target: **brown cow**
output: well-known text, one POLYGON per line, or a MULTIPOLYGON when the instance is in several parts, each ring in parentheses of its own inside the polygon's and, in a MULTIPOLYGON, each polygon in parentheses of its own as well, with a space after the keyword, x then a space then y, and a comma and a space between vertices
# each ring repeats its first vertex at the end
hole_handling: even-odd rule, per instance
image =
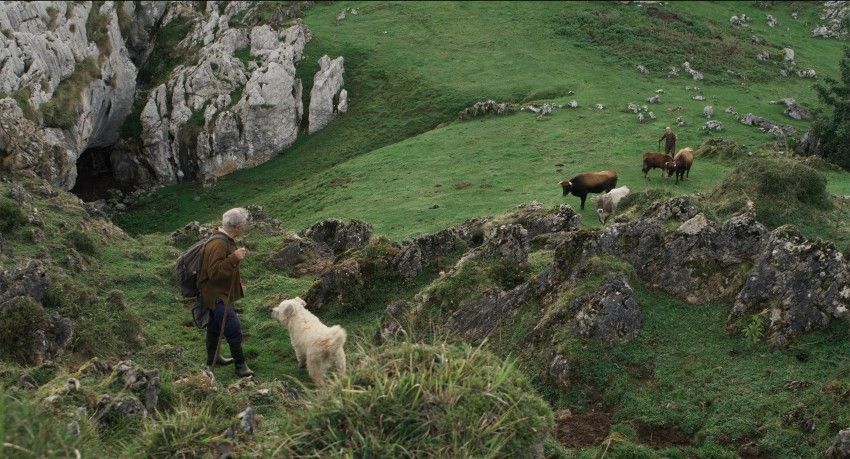
POLYGON ((664 166, 668 173, 668 177, 675 172, 676 174, 676 185, 680 180, 684 180, 685 177, 689 177, 689 171, 693 163, 694 157, 692 148, 682 148, 675 156, 672 161, 670 161, 664 166))
POLYGON ((648 152, 643 154, 643 166, 642 171, 646 180, 649 172, 653 169, 658 168, 662 170, 662 178, 664 175, 665 168, 667 163, 672 161, 674 159, 669 155, 658 152, 648 152))
POLYGON ((566 196, 570 193, 581 199, 581 209, 585 209, 585 202, 586 198, 589 193, 597 193, 608 192, 616 187, 618 176, 616 172, 612 171, 599 171, 601 172, 587 173, 580 174, 569 180, 563 180, 558 183, 563 188, 563 195, 566 196))

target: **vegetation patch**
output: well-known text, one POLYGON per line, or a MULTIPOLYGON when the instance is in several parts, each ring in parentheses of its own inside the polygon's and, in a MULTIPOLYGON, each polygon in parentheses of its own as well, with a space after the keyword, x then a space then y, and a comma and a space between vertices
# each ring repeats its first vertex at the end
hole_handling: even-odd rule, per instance
POLYGON ((0 353, 14 360, 21 361, 27 361, 32 356, 28 354, 38 339, 34 334, 37 330, 41 330, 47 325, 47 317, 42 305, 29 297, 17 297, 3 304, 0 316, 0 353))
POLYGON ((4 233, 8 233, 16 229, 24 226, 27 222, 26 216, 24 214, 20 204, 6 197, 0 197, 0 230, 4 233))
POLYGON ((576 7, 566 8, 553 19, 555 30, 561 36, 603 49, 634 65, 641 64, 659 74, 666 74, 672 65, 679 67, 686 61, 695 69, 701 72, 725 77, 727 69, 731 68, 748 79, 758 81, 770 79, 770 70, 756 66, 754 57, 760 49, 749 42, 747 36, 736 30, 729 30, 728 25, 705 19, 695 20, 667 11, 660 4, 641 7, 633 5, 614 5, 591 3, 576 7))
POLYGON ((541 448, 553 424, 552 414, 548 405, 535 394, 527 379, 519 373, 511 362, 504 361, 483 350, 466 346, 422 345, 407 343, 395 343, 391 346, 362 352, 363 357, 345 377, 332 381, 328 387, 307 398, 296 420, 285 434, 281 452, 296 457, 318 457, 338 451, 353 450, 367 457, 472 457, 487 456, 497 451, 506 457, 521 457, 541 448))
POLYGON ((720 215, 728 215, 743 208, 749 199, 755 206, 757 219, 767 225, 773 227, 788 223, 790 219, 811 217, 819 211, 831 209, 832 205, 826 189, 827 179, 822 173, 795 160, 779 158, 758 158, 742 163, 709 194, 707 204, 714 207, 720 215))
POLYGON ((100 10, 103 3, 102 1, 93 1, 86 24, 86 30, 88 39, 94 42, 99 49, 101 58, 111 53, 112 49, 109 37, 109 19, 107 15, 103 14, 100 10))
POLYGON ((54 92, 53 97, 48 101, 41 105, 40 109, 43 115, 45 126, 69 129, 74 125, 82 93, 92 81, 101 78, 101 71, 97 61, 90 57, 77 63, 73 73, 67 78, 61 81, 54 92))

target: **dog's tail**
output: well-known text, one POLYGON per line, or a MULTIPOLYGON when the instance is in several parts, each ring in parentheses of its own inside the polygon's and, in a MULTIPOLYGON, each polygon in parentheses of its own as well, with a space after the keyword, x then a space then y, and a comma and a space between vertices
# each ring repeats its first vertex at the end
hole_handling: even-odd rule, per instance
POLYGON ((324 347, 326 352, 334 352, 342 347, 346 341, 347 337, 347 332, 341 326, 337 325, 330 327, 328 334, 324 340, 324 347))

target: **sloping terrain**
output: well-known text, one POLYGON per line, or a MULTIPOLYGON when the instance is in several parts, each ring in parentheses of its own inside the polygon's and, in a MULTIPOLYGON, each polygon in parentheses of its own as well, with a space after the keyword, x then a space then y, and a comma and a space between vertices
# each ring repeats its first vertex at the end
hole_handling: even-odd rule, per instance
POLYGON ((43 263, 54 292, 15 303, 13 330, 4 330, 0 380, 0 434, 10 457, 83 457, 262 456, 366 456, 729 457, 816 457, 824 454, 839 430, 850 427, 846 319, 835 316, 775 347, 772 303, 731 315, 747 273, 769 272, 758 251, 710 265, 714 236, 729 219, 747 215, 748 198, 765 226, 760 243, 785 222, 800 227, 802 245, 833 255, 850 250, 850 175, 826 164, 787 159, 787 144, 725 112, 752 113, 805 132, 810 122, 784 116, 783 97, 817 109, 812 79, 781 75, 783 47, 795 49, 797 69, 815 68, 819 77, 836 75, 843 41, 810 37, 820 11, 819 4, 743 2, 678 3, 656 6, 633 3, 338 2, 317 4, 303 14, 313 36, 297 69, 306 93, 320 55, 345 56, 349 111, 317 134, 301 134, 293 146, 260 167, 236 172, 206 186, 181 184, 138 198, 110 224, 94 209, 36 179, 12 176, 0 184, 2 282, 34 258, 43 263), (230 368, 216 369, 214 381, 201 371, 203 334, 192 326, 170 277, 175 258, 201 235, 193 219, 210 229, 224 209, 250 205, 254 226, 242 242, 250 250, 243 271, 247 296, 239 305, 253 381, 237 381, 230 368), (317 389, 297 364, 286 332, 269 314, 281 299, 305 297, 323 322, 347 328, 350 374, 317 389), (367 245, 347 247, 298 276, 282 254, 300 231, 325 218, 367 221, 375 232, 367 245), (600 227, 592 201, 580 211, 576 197, 562 197, 557 182, 580 172, 613 169, 633 192, 609 223, 600 227), (646 181, 639 170, 641 153, 656 150, 663 127, 672 125, 682 146, 700 147, 690 178, 677 185, 654 170, 646 181), (560 104, 549 117, 523 111, 459 121, 459 110, 486 99, 523 105, 560 104), (683 237, 682 221, 654 215, 668 203, 692 202, 707 222, 683 237), (659 257, 646 256, 629 230, 652 229, 659 257), (40 359, 28 337, 38 330, 56 342, 40 359), (723 132, 702 133, 704 106, 712 105, 723 132), (701 296, 694 301, 668 279, 694 281, 701 296), (640 123, 627 104, 647 105, 657 118, 640 123), (625 318, 611 326, 594 318, 607 306, 625 318), (599 292, 630 293, 623 302, 597 301, 599 292), (705 76, 695 82, 682 67, 685 58, 705 76), (751 16, 744 28, 730 26, 730 15, 751 16), (74 324, 72 338, 61 339, 63 318, 74 324), (771 59, 760 62, 753 53, 768 49, 771 59), (779 20, 775 28, 764 24, 767 13, 779 20), (667 77, 669 65, 679 66, 679 77, 667 77), (354 274, 341 268, 353 260, 359 268, 354 274), (680 249, 700 250, 679 260, 680 249))

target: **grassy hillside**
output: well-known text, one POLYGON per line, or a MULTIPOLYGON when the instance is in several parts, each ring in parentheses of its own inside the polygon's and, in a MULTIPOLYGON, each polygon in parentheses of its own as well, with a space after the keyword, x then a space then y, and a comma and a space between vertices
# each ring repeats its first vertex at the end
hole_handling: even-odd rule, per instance
MULTIPOLYGON (((535 199, 548 207, 565 201, 578 211, 577 197, 562 197, 557 181, 585 171, 614 169, 633 193, 659 187, 674 194, 709 193, 731 173, 745 176, 750 158, 698 158, 687 181, 676 185, 654 171, 647 182, 640 173, 642 152, 655 150, 664 126, 674 126, 681 146, 698 146, 711 137, 729 138, 756 156, 774 156, 785 147, 755 128, 738 123, 724 109, 729 106, 805 130, 809 122, 789 119, 772 100, 790 97, 817 108, 811 80, 779 76, 783 46, 796 50, 798 68, 815 68, 819 75, 836 75, 842 41, 810 38, 818 13, 817 4, 779 3, 762 10, 752 2, 670 2, 662 10, 622 3, 342 2, 314 6, 303 18, 315 35, 298 70, 308 95, 318 57, 344 55, 349 112, 260 167, 233 173, 208 187, 185 183, 160 189, 114 219, 131 236, 99 237, 101 230, 76 213, 57 211, 65 205, 46 198, 36 202, 48 227, 46 244, 26 237, 26 226, 10 239, 14 255, 1 259, 4 269, 27 257, 46 256, 88 294, 91 303, 103 306, 113 290, 120 290, 144 340, 123 347, 110 319, 78 308, 70 312, 84 318, 78 345, 63 357, 59 370, 0 363, 1 435, 46 456, 72 456, 74 447, 91 455, 124 456, 217 455, 224 431, 249 402, 263 416, 254 438, 233 440, 236 455, 339 454, 346 443, 338 436, 367 415, 378 427, 356 438, 357 445, 385 452, 426 437, 413 435, 382 446, 384 416, 371 408, 382 403, 399 423, 418 418, 403 409, 409 403, 428 411, 414 390, 421 374, 389 378, 382 368, 388 360, 402 366, 405 356, 368 345, 386 303, 411 298, 455 260, 449 258, 408 285, 376 286, 373 301, 352 313, 318 312, 325 324, 341 324, 349 331, 348 360, 367 362, 354 374, 393 393, 389 399, 352 389, 352 378, 338 381, 327 391, 314 391, 305 370, 297 367, 288 335, 268 313, 282 298, 304 295, 316 279, 290 277, 267 262, 286 233, 299 230, 323 218, 360 219, 373 223, 376 234, 396 239, 440 230, 473 217, 496 214, 535 199), (284 224, 281 234, 247 233, 244 243, 251 251, 243 270, 247 297, 240 304, 249 364, 257 374, 255 386, 225 389, 236 380, 230 368, 216 370, 220 390, 206 391, 196 381, 203 357, 202 332, 189 326, 170 277, 174 260, 186 246, 169 244, 168 233, 193 220, 213 222, 229 207, 257 204, 284 224), (65 431, 76 403, 93 406, 101 392, 118 393, 110 381, 82 378, 86 394, 51 406, 42 402, 92 355, 111 361, 129 357, 146 368, 159 368, 163 385, 160 422, 117 426, 104 435, 88 420, 80 437, 70 439, 65 431), (526 112, 459 122, 457 111, 486 98, 515 103, 579 101, 579 109, 560 108, 544 120, 526 112), (95 238, 95 250, 84 255, 85 272, 66 265, 74 228, 95 238), (661 88, 661 104, 648 106, 658 117, 641 125, 625 108, 629 101, 642 105, 661 88), (705 74, 705 81, 666 77, 666 64, 681 66, 684 58, 705 74), (701 132, 703 106, 710 105, 726 130, 710 136, 701 132), (753 19, 748 29, 732 29, 728 16, 744 13, 753 19), (31 375, 42 387, 32 393, 15 386, 21 375, 31 375), (338 24, 335 15, 349 6, 358 10, 338 24), (771 61, 758 62, 753 51, 769 49, 771 61), (780 24, 771 30, 763 21, 770 13, 780 24), (108 333, 111 338, 98 348, 96 336, 108 333), (648 76, 635 71, 637 63, 650 67, 648 76), (269 389, 272 396, 256 398, 259 389, 269 389), (676 127, 677 116, 685 116, 686 126, 676 127), (750 35, 757 35, 764 44, 752 45, 750 35)), ((514 349, 495 350, 496 358, 462 347, 447 354, 484 363, 527 393, 526 376, 554 411, 568 409, 584 430, 545 439, 546 455, 570 457, 808 457, 821 455, 838 429, 848 427, 847 359, 847 331, 844 325, 805 336, 789 350, 774 351, 723 329, 728 304, 688 305, 635 284, 645 323, 636 341, 615 347, 586 346, 582 383, 566 391, 534 379, 541 369, 516 362, 514 349), (802 404, 801 417, 819 420, 810 432, 784 420, 802 404)), ((801 225, 807 235, 831 238, 843 249, 850 247, 849 206, 835 199, 833 205, 788 214, 785 221, 801 225)), ((850 196, 850 174, 823 167, 829 193, 850 196)), ((452 439, 444 450, 459 454, 499 444, 495 435, 466 450, 452 439)), ((464 378, 431 380, 453 397, 464 378)), ((592 203, 581 213, 583 226, 599 226, 592 203)), ((551 251, 531 254, 535 273, 547 265, 551 251)), ((545 408, 534 414, 534 429, 551 423, 545 408)), ((405 346, 403 350, 420 357, 437 351, 405 346)), ((715 195, 734 202, 729 186, 715 195)), ((470 387, 489 380, 474 372, 470 387)), ((474 406, 489 410, 490 394, 474 406)))

